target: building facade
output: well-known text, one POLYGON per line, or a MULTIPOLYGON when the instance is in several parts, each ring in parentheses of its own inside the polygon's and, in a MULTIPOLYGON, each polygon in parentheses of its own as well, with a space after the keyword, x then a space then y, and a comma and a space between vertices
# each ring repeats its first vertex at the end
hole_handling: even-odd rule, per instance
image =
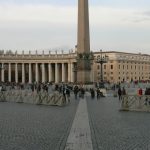
MULTIPOLYGON (((29 83, 38 82, 53 82, 57 83, 62 82, 73 82, 73 83, 77 81, 77 59, 76 61, 77 54, 72 52, 65 54, 64 53, 60 54, 57 53, 53 54, 49 53, 49 54, 36 54, 31 54, 30 51, 28 55, 23 53, 21 54, 14 53, 16 54, 0 54, 0 67, 1 65, 0 74, 0 81, 3 82, 29 83)), ((150 80, 150 55, 142 54, 127 53, 111 51, 109 52, 103 52, 103 55, 108 55, 108 62, 103 65, 103 76, 105 81, 113 82, 115 83, 123 81, 128 81, 128 82, 132 81, 143 80, 150 80)), ((91 81, 96 82, 100 81, 100 77, 101 71, 100 64, 96 63, 96 59, 100 52, 94 52, 94 58, 93 63, 91 67, 91 81)))
MULTIPOLYGON (((126 81, 131 82, 129 81, 150 80, 150 55, 143 54, 139 53, 140 54, 128 53, 111 51, 109 52, 104 52, 103 55, 107 55, 109 59, 108 58, 108 62, 103 65, 103 76, 105 81, 108 81, 116 83, 119 82, 126 81)), ((94 81, 97 81, 99 78, 101 72, 100 71, 100 65, 98 64, 94 64, 94 81)), ((97 57, 99 54, 100 53, 95 53, 95 57, 97 57)))
POLYGON ((0 74, 0 80, 3 82, 29 83, 38 82, 43 82, 41 83, 48 82, 52 82, 52 81, 56 83, 63 82, 75 82, 75 77, 74 66, 76 62, 76 59, 75 54, 71 53, 67 54, 50 54, 50 52, 47 56, 43 51, 43 54, 31 54, 29 51, 29 54, 23 54, 25 53, 19 54, 1 54, 0 57, 0 63, 1 67, 0 74))

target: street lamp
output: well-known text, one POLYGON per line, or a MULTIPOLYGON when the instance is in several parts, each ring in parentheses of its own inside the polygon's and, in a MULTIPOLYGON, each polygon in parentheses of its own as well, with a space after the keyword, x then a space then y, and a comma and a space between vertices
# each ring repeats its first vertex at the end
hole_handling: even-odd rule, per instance
POLYGON ((96 59, 96 63, 99 63, 101 66, 100 81, 100 85, 98 85, 102 88, 104 88, 103 77, 103 64, 108 62, 108 56, 104 55, 103 54, 102 50, 100 50, 100 55, 98 55, 96 59))

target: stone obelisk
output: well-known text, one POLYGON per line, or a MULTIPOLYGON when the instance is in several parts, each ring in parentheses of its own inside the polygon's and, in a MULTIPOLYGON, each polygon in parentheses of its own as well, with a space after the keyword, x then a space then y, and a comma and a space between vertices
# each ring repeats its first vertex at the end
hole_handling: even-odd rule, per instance
POLYGON ((91 82, 91 77, 90 79, 91 73, 91 64, 89 59, 90 55, 90 41, 89 24, 89 15, 88 0, 78 0, 78 31, 77 48, 77 82, 85 84, 91 82))

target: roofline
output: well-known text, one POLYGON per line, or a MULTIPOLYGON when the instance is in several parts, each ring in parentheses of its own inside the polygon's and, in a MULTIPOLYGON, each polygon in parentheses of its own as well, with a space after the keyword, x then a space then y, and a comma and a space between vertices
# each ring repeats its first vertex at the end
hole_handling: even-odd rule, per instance
MULTIPOLYGON (((102 53, 114 53, 123 54, 127 54, 132 55, 130 54, 135 55, 139 55, 146 56, 150 56, 149 54, 135 53, 122 52, 118 51, 102 51, 102 53)), ((99 54, 101 52, 99 51, 100 52, 97 51, 92 53, 97 54, 99 54)))

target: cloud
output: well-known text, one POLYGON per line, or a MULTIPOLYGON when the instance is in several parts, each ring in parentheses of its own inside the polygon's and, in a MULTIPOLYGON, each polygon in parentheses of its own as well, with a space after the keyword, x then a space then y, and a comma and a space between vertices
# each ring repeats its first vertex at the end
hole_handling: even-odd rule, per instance
MULTIPOLYGON (((77 7, 73 6, 66 6, 46 5, 30 5, 32 4, 24 5, 18 5, 12 4, 10 5, 0 5, 0 22, 7 22, 5 21, 14 22, 38 22, 49 23, 60 24, 58 23, 65 24, 76 24, 77 22, 77 7)), ((141 11, 134 9, 123 9, 108 7, 95 6, 91 6, 90 9, 90 23, 96 26, 106 26, 104 25, 121 26, 119 25, 125 26, 134 23, 148 23, 145 21, 149 21, 150 17, 150 11, 142 10, 141 11)))
POLYGON ((2 5, 4 6, 0 6, 0 21, 13 21, 13 22, 17 21, 21 21, 36 22, 36 21, 56 23, 61 23, 65 21, 67 23, 74 22, 73 17, 71 17, 75 15, 75 9, 71 7, 68 6, 64 7, 57 6, 59 7, 57 7, 49 5, 2 5))
POLYGON ((140 11, 135 11, 131 17, 130 17, 129 21, 134 22, 132 23, 137 23, 140 24, 138 23, 144 24, 145 22, 145 26, 149 25, 150 23, 150 11, 142 10, 140 11))
MULTIPOLYGON (((13 49, 35 49, 63 47, 74 48, 74 45, 76 45, 77 29, 77 6, 72 6, 40 5, 35 5, 27 4, 29 5, 9 4, 0 5, 0 34, 1 32, 0 40, 0 48, 13 49)), ((122 9, 109 7, 94 6, 90 6, 90 17, 91 39, 91 43, 92 49, 97 49, 101 46, 112 49, 119 48, 127 49, 140 47, 140 48, 145 46, 145 50, 146 49, 150 48, 149 43, 147 39, 150 39, 149 32, 150 21, 149 20, 149 11, 147 10, 128 9, 126 8, 122 9), (143 37, 144 41, 140 41, 143 37), (137 36, 139 32, 140 36, 137 36)))
POLYGON ((150 11, 144 11, 142 14, 145 16, 150 17, 150 11))
POLYGON ((109 7, 105 7, 95 6, 96 7, 91 7, 91 17, 92 23, 98 26, 114 26, 119 27, 117 26, 128 27, 126 26, 131 27, 148 27, 150 24, 150 16, 149 11, 144 10, 130 9, 125 8, 123 9, 109 7))

